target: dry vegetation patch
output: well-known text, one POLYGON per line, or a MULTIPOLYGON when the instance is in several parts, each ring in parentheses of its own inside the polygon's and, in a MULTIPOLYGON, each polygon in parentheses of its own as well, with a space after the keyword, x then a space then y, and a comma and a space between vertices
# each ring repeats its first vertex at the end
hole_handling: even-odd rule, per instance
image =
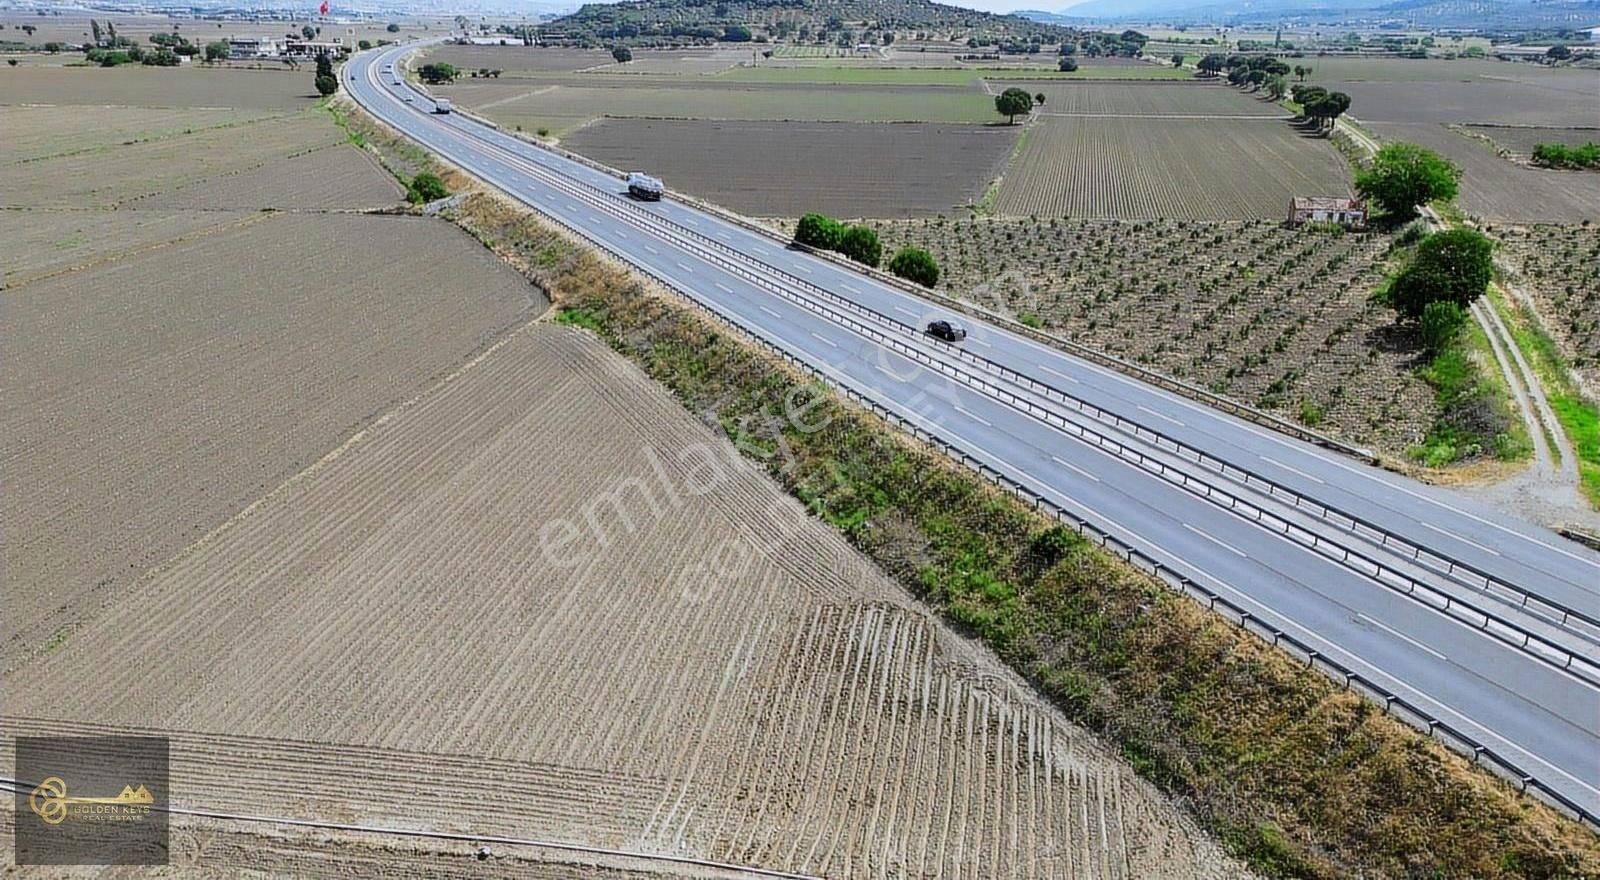
POLYGON ((1017 134, 1009 127, 919 124, 894 125, 760 122, 684 122, 606 119, 566 139, 564 146, 617 168, 645 168, 663 177, 669 185, 752 216, 792 216, 815 210, 838 216, 926 216, 975 201, 991 179, 1000 174, 1017 134))
POLYGON ((1283 120, 1255 120, 1043 117, 1031 126, 993 201, 996 214, 1012 216, 1124 218, 1247 219, 1283 216, 1293 195, 1346 196, 1350 186, 1347 165, 1325 139, 1309 137, 1283 120))
POLYGON ((1583 375, 1588 389, 1600 389, 1600 224, 1552 225, 1492 227, 1491 231, 1499 243, 1500 256, 1515 270, 1517 284, 1536 298, 1535 304, 1569 364, 1583 375))
POLYGON ((87 110, 81 106, 59 105, 55 106, 0 106, 0 127, 8 134, 0 144, 0 167, 67 154, 91 151, 134 142, 181 136, 198 130, 236 124, 271 115, 276 111, 221 109, 118 107, 103 107, 87 110))
POLYGON ((1368 300, 1382 278, 1388 237, 1286 229, 1269 222, 1105 221, 965 219, 938 219, 878 224, 887 253, 909 244, 929 249, 944 270, 939 289, 1076 340, 1352 440, 1400 452, 1420 441, 1435 412, 1432 392, 1410 372, 1418 353, 1416 340, 1395 331, 1393 312, 1368 300))
POLYGON ((257 70, 197 65, 174 68, 127 66, 110 69, 94 67, 47 67, 23 65, 13 68, 0 66, 0 102, 11 105, 32 104, 46 105, 125 106, 160 108, 227 108, 281 111, 310 108, 317 98, 309 68, 299 70, 271 69, 257 70))

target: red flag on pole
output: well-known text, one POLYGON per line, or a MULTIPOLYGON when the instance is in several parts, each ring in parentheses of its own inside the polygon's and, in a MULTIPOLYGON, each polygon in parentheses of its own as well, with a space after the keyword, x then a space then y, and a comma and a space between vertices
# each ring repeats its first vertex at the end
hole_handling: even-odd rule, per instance
POLYGON ((327 0, 323 0, 319 7, 319 13, 323 15, 327 15, 330 9, 329 4, 327 0))

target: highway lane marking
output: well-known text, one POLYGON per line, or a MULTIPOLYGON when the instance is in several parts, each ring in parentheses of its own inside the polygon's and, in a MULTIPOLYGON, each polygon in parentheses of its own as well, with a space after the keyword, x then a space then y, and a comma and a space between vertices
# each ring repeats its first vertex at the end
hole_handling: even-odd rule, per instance
POLYGON ((841 282, 840 286, 849 291, 860 295, 861 291, 850 284, 841 282))
POLYGON ((781 320, 783 316, 769 308, 764 305, 758 305, 758 308, 770 316, 781 320))
POLYGON ((1258 456, 1260 460, 1284 470, 1291 472, 1319 484, 1325 484, 1325 481, 1299 469, 1265 456, 1258 456))
POLYGON ((1039 363, 1038 368, 1075 384, 1081 384, 1079 380, 1071 376, 1039 363))
POLYGON ((1095 482, 1101 482, 1100 478, 1091 473, 1052 454, 1050 457, 1057 463, 1072 470, 1085 477, 1095 482))
POLYGON ((913 317, 920 318, 920 314, 897 304, 892 307, 904 314, 910 315, 913 317))
POLYGON ((626 239, 629 236, 623 231, 617 229, 616 234, 618 237, 626 239))
POLYGON ((809 334, 814 338, 834 348, 838 348, 837 344, 821 336, 814 332, 809 334))
POLYGON ((1389 626, 1360 612, 1356 612, 1355 617, 1362 621, 1369 623, 1402 640, 1432 655, 1440 660, 1448 660, 1446 655, 1396 630, 1389 626))
POLYGON ((725 240, 731 240, 731 237, 725 232, 719 231, 716 234, 716 236, 725 240))
POLYGON ((1182 427, 1187 427, 1184 423, 1176 419, 1147 407, 1139 403, 1136 408, 1149 414, 1165 420, 1182 427))
POLYGON ((983 340, 975 338, 969 338, 968 341, 974 344, 985 347, 991 347, 989 343, 983 340))
POLYGON ((693 269, 687 265, 681 262, 677 262, 677 266, 687 272, 693 272, 693 269))
POLYGON ((719 289, 727 293, 734 293, 731 289, 719 282, 714 282, 714 285, 719 289))
POLYGON ((699 222, 691 217, 685 216, 683 220, 691 225, 700 226, 699 222))
POLYGON ((993 424, 990 422, 958 405, 953 405, 953 408, 958 412, 984 425, 992 428, 993 424))
POLYGON ((570 204, 564 205, 568 211, 576 213, 578 210, 577 206, 570 204))
POLYGON ((769 252, 762 248, 754 246, 750 247, 754 252, 763 256, 770 256, 769 252))
POLYGON ((804 265, 799 263, 795 263, 795 268, 800 271, 805 272, 807 275, 812 274, 812 270, 804 265))
POLYGON ((643 247, 650 253, 659 255, 660 252, 650 245, 647 244, 643 247))
POLYGON ((1500 552, 1492 548, 1452 533, 1427 522, 1419 521, 1418 524, 1433 531, 1474 547, 1498 557, 1502 555, 1500 552))
POLYGON ((1187 523, 1183 523, 1184 528, 1230 551, 1243 558, 1249 558, 1245 552, 1191 525, 1187 523))

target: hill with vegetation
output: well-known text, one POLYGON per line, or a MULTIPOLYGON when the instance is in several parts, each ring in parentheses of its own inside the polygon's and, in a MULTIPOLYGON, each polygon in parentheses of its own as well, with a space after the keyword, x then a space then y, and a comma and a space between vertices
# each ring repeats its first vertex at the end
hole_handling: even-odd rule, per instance
POLYGON ((982 44, 1014 42, 1056 43, 1075 36, 1073 29, 1011 15, 1001 15, 921 0, 628 0, 618 3, 591 3, 540 28, 540 35, 546 42, 584 44, 624 42, 640 45, 679 45, 718 42, 820 41, 831 44, 882 43, 911 39, 964 41, 975 38, 982 44))

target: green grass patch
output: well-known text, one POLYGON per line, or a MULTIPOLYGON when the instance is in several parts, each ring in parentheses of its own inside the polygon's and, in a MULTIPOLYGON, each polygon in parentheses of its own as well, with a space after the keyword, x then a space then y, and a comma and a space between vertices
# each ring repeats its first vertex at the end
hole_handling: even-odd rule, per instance
POLYGON ((1591 505, 1600 508, 1600 407, 1583 397, 1572 380, 1567 362, 1535 314, 1526 305, 1512 310, 1498 291, 1491 291, 1491 302, 1506 320, 1516 344, 1534 369, 1558 422, 1572 445, 1578 461, 1580 489, 1591 505))
MULTIPOLYGON (((689 411, 714 418, 744 453, 904 587, 985 643, 1072 718, 1111 742, 1140 773, 1180 799, 1224 845, 1264 875, 1276 877, 1553 876, 1600 873, 1600 840, 1385 716, 1375 707, 1168 590, 975 476, 745 344, 678 301, 650 295, 632 278, 575 246, 533 277, 558 304, 557 320, 589 329, 672 391, 689 411), (787 417, 793 394, 816 401, 799 425, 787 417)), ((480 240, 496 242, 519 254, 537 254, 564 240, 554 228, 474 196, 457 215, 480 240)))
POLYGON ((1418 375, 1432 387, 1441 413, 1419 446, 1411 450, 1412 457, 1429 467, 1439 467, 1489 454, 1506 461, 1524 460, 1532 454, 1532 444, 1522 420, 1511 412, 1511 391, 1496 364, 1490 341, 1475 321, 1468 320, 1456 342, 1438 353, 1433 359, 1418 369, 1418 375))

